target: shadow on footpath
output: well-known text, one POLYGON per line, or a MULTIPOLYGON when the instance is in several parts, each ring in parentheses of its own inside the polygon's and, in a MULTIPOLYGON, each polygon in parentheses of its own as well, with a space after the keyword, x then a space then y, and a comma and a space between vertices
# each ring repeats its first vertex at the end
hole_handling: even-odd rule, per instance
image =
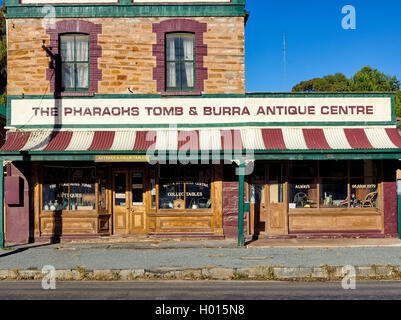
MULTIPOLYGON (((53 243, 45 243, 47 244, 43 244, 37 245, 24 247, 22 248, 18 248, 14 250, 7 252, 3 253, 5 254, 0 253, 0 257, 0 259, 11 255, 18 254, 26 251, 30 249, 40 248, 41 247, 45 247, 53 245, 53 243)), ((12 246, 5 248, 7 251, 7 249, 11 249, 14 247, 12 246)), ((0 249, 0 252, 1 252, 2 249, 0 249)))

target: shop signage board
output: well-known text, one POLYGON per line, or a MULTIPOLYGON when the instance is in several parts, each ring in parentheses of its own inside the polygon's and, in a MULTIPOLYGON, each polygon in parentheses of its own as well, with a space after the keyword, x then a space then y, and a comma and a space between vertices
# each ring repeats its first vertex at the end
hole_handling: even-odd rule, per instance
POLYGON ((57 100, 53 99, 11 99, 11 112, 8 125, 18 127, 42 126, 85 127, 100 125, 114 127, 152 127, 173 125, 182 126, 217 126, 221 125, 242 126, 266 126, 282 123, 297 125, 331 123, 344 126, 348 123, 365 125, 371 123, 392 124, 394 120, 391 97, 316 97, 262 98, 247 97, 243 98, 153 98, 142 99, 120 98, 113 99, 99 98, 86 99, 82 98, 57 100))
POLYGON ((96 155, 95 158, 95 162, 101 163, 102 162, 108 162, 106 163, 113 162, 148 162, 150 161, 150 157, 146 155, 96 155))

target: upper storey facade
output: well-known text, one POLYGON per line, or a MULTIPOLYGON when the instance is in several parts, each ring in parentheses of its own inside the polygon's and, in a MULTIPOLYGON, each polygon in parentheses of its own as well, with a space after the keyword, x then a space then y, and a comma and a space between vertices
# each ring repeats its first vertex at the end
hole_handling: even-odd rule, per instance
POLYGON ((244 30, 247 17, 244 0, 183 1, 151 0, 67 0, 60 1, 52 0, 7 0, 8 82, 8 96, 34 95, 75 96, 81 97, 98 95, 123 94, 170 96, 198 96, 211 94, 236 95, 245 95, 245 69, 244 30))

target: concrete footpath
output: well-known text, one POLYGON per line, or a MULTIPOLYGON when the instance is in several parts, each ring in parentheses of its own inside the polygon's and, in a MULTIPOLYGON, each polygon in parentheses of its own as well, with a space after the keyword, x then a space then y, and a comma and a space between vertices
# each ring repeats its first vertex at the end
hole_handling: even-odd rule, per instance
POLYGON ((176 239, 164 240, 149 238, 107 238, 88 241, 76 241, 57 244, 43 243, 16 246, 11 245, 5 250, 0 249, 0 280, 37 280, 43 278, 42 267, 49 265, 55 268, 55 275, 58 280, 136 280, 142 279, 185 280, 293 280, 316 281, 336 281, 344 278, 350 271, 343 266, 352 266, 355 270, 357 279, 377 279, 401 280, 401 241, 397 239, 348 239, 326 240, 261 240, 251 243, 245 248, 238 248, 235 241, 180 240, 176 239))

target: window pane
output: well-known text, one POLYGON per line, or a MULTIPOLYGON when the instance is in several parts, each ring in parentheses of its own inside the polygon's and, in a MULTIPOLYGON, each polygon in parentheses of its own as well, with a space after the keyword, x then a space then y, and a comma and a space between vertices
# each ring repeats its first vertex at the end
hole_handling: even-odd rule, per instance
POLYGON ((323 177, 344 177, 348 176, 348 162, 346 161, 320 161, 320 176, 323 177))
POLYGON ((60 37, 60 53, 62 61, 66 61, 73 62, 74 60, 74 36, 72 35, 64 35, 60 37))
POLYGON ((115 205, 118 206, 126 206, 126 175, 123 173, 119 173, 115 175, 114 180, 115 178, 114 184, 115 182, 115 205))
POLYGON ((185 166, 178 166, 164 165, 160 165, 160 178, 163 179, 173 179, 171 178, 179 179, 183 179, 185 175, 185 166))
POLYGON ((250 188, 250 200, 251 204, 265 204, 265 195, 264 191, 265 185, 263 184, 252 184, 250 188))
POLYGON ((348 186, 347 179, 333 179, 327 178, 329 179, 323 179, 320 187, 321 195, 320 200, 321 198, 321 207, 330 208, 339 208, 348 206, 348 190, 347 192, 348 186))
POLYGON ((43 174, 44 182, 52 183, 56 181, 68 182, 68 168, 64 166, 44 166, 43 170, 43 174))
POLYGON ((270 166, 269 171, 269 199, 270 203, 283 203, 283 177, 284 171, 283 164, 275 164, 270 166))
POLYGON ((194 63, 185 63, 183 68, 181 70, 182 87, 185 88, 193 88, 194 86, 194 63))
POLYGON ((70 64, 64 63, 62 66, 62 87, 66 89, 75 89, 75 79, 74 64, 70 64))
POLYGON ((157 194, 156 187, 156 171, 155 167, 152 167, 150 170, 150 175, 151 193, 151 207, 152 209, 156 209, 156 192, 157 194))
POLYGON ((375 178, 362 178, 358 179, 351 179, 351 207, 362 208, 378 208, 378 186, 377 182, 375 178))
POLYGON ((290 209, 301 208, 318 208, 318 192, 317 185, 314 179, 297 179, 292 181, 289 185, 290 195, 289 202, 290 200, 290 209))
POLYGON ((70 200, 70 210, 74 211, 76 210, 80 211, 85 210, 95 210, 96 206, 95 205, 96 201, 95 192, 95 167, 80 167, 78 168, 71 168, 70 200))
POLYGON ((317 177, 317 162, 315 161, 293 161, 291 164, 291 177, 317 177))
POLYGON ((144 189, 143 180, 143 175, 140 173, 134 173, 132 177, 132 201, 133 205, 143 205, 143 193, 144 189))
POLYGON ((177 78, 178 74, 177 69, 178 64, 177 64, 173 62, 169 62, 168 64, 167 62, 167 87, 170 88, 176 88, 177 86, 178 79, 177 78))
POLYGON ((43 210, 49 210, 53 211, 58 210, 66 210, 68 206, 68 184, 58 183, 43 183, 43 210))
POLYGON ((76 87, 79 88, 88 88, 89 86, 89 65, 87 64, 78 63, 76 66, 77 66, 77 71, 76 87))
POLYGON ((75 211, 91 210, 95 210, 95 184, 85 183, 70 183, 70 210, 75 211))
POLYGON ((167 180, 159 180, 159 209, 184 209, 185 204, 184 203, 184 182, 178 182, 167 180))
POLYGON ((89 36, 85 35, 77 35, 76 38, 75 57, 75 61, 80 62, 88 62, 89 60, 89 36))
POLYGON ((166 57, 168 61, 176 60, 178 59, 179 43, 179 37, 168 35, 166 39, 166 57))
POLYGON ((192 35, 184 35, 182 36, 183 48, 183 54, 184 60, 194 60, 194 36, 192 35))
POLYGON ((97 171, 98 185, 99 201, 98 205, 100 210, 106 210, 107 208, 106 196, 107 182, 107 172, 106 168, 98 168, 97 171))
POLYGON ((211 185, 210 181, 198 182, 192 181, 194 182, 186 182, 186 209, 210 209, 212 204, 211 201, 211 185))
POLYGON ((350 173, 351 177, 377 177, 377 169, 376 164, 374 161, 370 160, 359 160, 357 161, 350 161, 350 173))

